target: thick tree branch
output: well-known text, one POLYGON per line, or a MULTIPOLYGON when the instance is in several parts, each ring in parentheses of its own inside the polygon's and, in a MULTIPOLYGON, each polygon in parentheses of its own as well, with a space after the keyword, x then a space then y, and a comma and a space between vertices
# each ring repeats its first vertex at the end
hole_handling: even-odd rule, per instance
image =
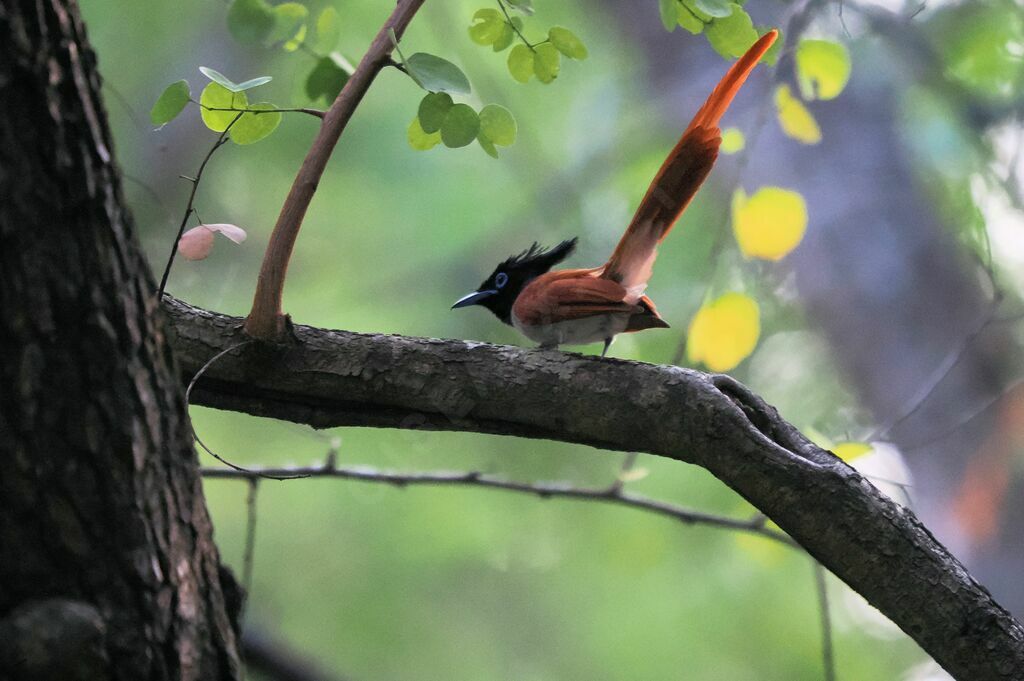
MULTIPOLYGON (((194 403, 326 427, 343 425, 482 432, 576 442, 614 450, 644 451, 704 467, 765 513, 820 562, 902 628, 958 680, 1024 679, 1024 630, 908 510, 893 502, 842 461, 812 444, 765 403, 733 379, 680 368, 471 342, 348 333, 296 326, 294 343, 280 346, 250 344, 224 356, 209 369, 192 394, 194 403)), ((213 355, 244 338, 241 321, 165 298, 170 330, 185 382, 213 355)))
POLYGON ((399 0, 392 14, 381 28, 361 61, 325 115, 317 135, 300 168, 282 208, 270 238, 258 278, 253 304, 245 325, 246 331, 253 337, 267 339, 278 338, 285 332, 286 319, 281 310, 284 283, 289 260, 302 222, 329 159, 345 127, 378 73, 388 64, 393 47, 392 34, 400 39, 412 18, 425 0, 399 0))

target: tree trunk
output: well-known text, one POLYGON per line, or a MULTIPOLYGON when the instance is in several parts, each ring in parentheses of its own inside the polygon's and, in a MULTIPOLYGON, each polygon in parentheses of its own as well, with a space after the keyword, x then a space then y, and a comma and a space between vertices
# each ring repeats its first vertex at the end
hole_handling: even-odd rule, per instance
POLYGON ((74 0, 18 0, 0 5, 0 278, 0 458, 0 679, 236 679, 241 675, 229 600, 237 604, 234 582, 221 569, 203 496, 181 389, 161 327, 152 278, 138 248, 122 198, 93 57, 74 0))

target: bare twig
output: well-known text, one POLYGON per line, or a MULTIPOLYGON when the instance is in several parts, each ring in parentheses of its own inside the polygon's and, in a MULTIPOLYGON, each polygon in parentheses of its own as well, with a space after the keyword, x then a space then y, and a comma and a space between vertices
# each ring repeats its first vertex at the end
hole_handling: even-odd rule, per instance
POLYGON ((234 467, 230 469, 205 467, 201 469, 202 476, 209 479, 234 479, 251 480, 263 477, 278 479, 309 478, 337 478, 367 482, 383 483, 398 487, 418 485, 465 486, 497 489, 535 495, 541 498, 564 498, 602 502, 646 510, 691 525, 698 524, 756 534, 792 547, 797 547, 796 543, 784 533, 766 526, 760 513, 749 520, 737 519, 705 513, 624 491, 618 486, 594 488, 576 487, 568 483, 556 482, 530 483, 506 480, 475 471, 459 472, 407 472, 385 471, 367 467, 336 467, 329 461, 322 466, 241 469, 234 467))
POLYGON ((257 499, 260 477, 249 477, 249 488, 246 501, 247 509, 247 514, 245 544, 243 554, 243 578, 242 583, 245 593, 243 604, 244 613, 244 605, 248 603, 252 589, 252 583, 254 560, 255 539, 257 516, 257 499))
POLYGON ((199 104, 204 109, 210 111, 222 111, 248 113, 252 113, 255 115, 271 113, 304 113, 322 119, 324 118, 326 112, 322 110, 313 108, 285 108, 263 109, 241 108, 231 107, 227 108, 217 107, 210 107, 199 104))
POLYGON ((271 339, 280 337, 285 332, 286 322, 281 310, 284 284, 289 261, 303 219, 332 152, 352 115, 379 72, 388 64, 393 47, 391 35, 400 38, 414 15, 425 0, 399 0, 396 8, 377 34, 365 55, 325 115, 319 131, 290 189, 270 238, 259 275, 252 308, 245 324, 245 331, 254 338, 271 339))
POLYGON ((533 52, 536 52, 536 44, 530 43, 515 24, 512 19, 503 1, 504 0, 496 0, 498 5, 505 17, 507 23, 522 42, 527 47, 533 52))
POLYGON ((836 674, 829 598, 827 590, 827 571, 818 561, 813 561, 813 567, 819 604, 820 622, 822 633, 822 662, 825 681, 836 681, 836 674))
POLYGON ((178 243, 182 236, 189 219, 194 212, 194 201, 204 170, 215 152, 227 142, 230 129, 243 114, 239 113, 227 126, 207 153, 200 165, 195 177, 181 176, 191 182, 192 186, 186 208, 165 267, 158 290, 158 299, 162 298, 169 276, 170 271, 178 249, 178 243))
POLYGON ((259 672, 259 677, 274 681, 344 681, 345 677, 327 670, 316 660, 294 648, 286 641, 259 626, 247 625, 243 628, 240 640, 240 651, 248 669, 259 672))

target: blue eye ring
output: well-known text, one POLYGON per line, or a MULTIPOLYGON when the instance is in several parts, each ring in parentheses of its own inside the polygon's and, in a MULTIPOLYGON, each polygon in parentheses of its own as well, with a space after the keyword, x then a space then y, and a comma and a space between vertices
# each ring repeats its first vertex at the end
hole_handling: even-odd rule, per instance
POLYGON ((506 285, 508 281, 508 276, 505 272, 501 272, 496 275, 495 280, 495 286, 500 289, 506 285))

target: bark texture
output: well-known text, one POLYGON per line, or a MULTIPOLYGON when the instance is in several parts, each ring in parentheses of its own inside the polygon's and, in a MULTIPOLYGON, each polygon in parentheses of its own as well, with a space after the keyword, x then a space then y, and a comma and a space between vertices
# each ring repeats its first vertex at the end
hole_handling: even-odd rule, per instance
POLYGON ((234 679, 240 676, 234 629, 224 595, 219 560, 202 494, 182 392, 161 325, 151 277, 132 234, 130 218, 125 211, 92 54, 74 0, 15 0, 0 4, 0 288, 0 459, 0 679, 234 679))
POLYGON ((172 338, 186 382, 219 353, 228 351, 209 366, 192 393, 194 403, 305 423, 318 427, 345 425, 483 432, 575 442, 610 449, 649 452, 704 467, 768 515, 822 563, 895 622, 957 679, 1024 679, 1024 630, 914 517, 830 453, 814 446, 771 408, 733 379, 680 368, 460 341, 359 334, 296 326, 294 343, 276 347, 245 340, 240 319, 207 312, 167 298, 172 338))

